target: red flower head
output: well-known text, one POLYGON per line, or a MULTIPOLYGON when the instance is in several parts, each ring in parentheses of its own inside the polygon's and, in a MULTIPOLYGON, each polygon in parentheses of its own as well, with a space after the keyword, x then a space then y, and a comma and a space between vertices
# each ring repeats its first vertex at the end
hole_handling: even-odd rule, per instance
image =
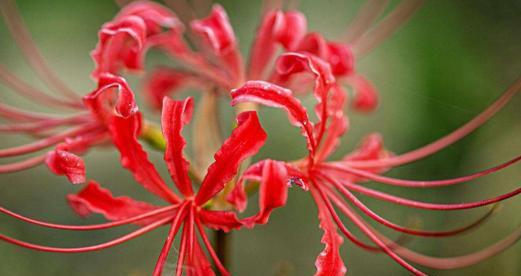
MULTIPOLYGON (((347 119, 344 115, 343 110, 345 95, 334 79, 330 65, 313 56, 299 53, 288 53, 281 56, 278 61, 279 77, 305 72, 310 73, 315 81, 314 94, 318 102, 315 108, 318 121, 314 123, 310 120, 307 111, 288 89, 263 81, 250 81, 240 88, 232 92, 232 104, 250 101, 265 105, 284 109, 288 114, 290 122, 299 128, 306 139, 309 155, 304 159, 284 164, 290 181, 310 190, 312 196, 318 208, 320 227, 325 231, 322 240, 326 247, 316 260, 317 275, 345 275, 346 269, 338 252, 343 239, 337 232, 337 228, 349 239, 357 245, 368 250, 383 251, 408 270, 416 274, 424 274, 405 260, 429 267, 444 269, 456 268, 470 265, 503 251, 521 237, 521 227, 501 241, 483 250, 464 256, 445 258, 430 257, 410 250, 384 236, 368 225, 343 199, 346 199, 370 218, 383 225, 396 231, 417 236, 438 237, 456 235, 476 226, 485 219, 482 218, 470 225, 451 230, 439 231, 432 231, 413 229, 393 223, 375 213, 354 195, 357 193, 412 208, 444 211, 469 209, 493 204, 520 194, 521 188, 495 197, 474 202, 442 204, 424 202, 403 198, 365 187, 360 182, 370 180, 385 184, 413 188, 425 188, 452 185, 472 180, 500 170, 521 160, 521 156, 495 167, 466 176, 447 180, 417 181, 396 179, 380 175, 388 169, 418 160, 434 153, 457 141, 480 126, 507 103, 510 98, 521 89, 521 79, 517 80, 494 104, 467 124, 450 134, 422 148, 396 156, 384 149, 381 137, 376 134, 369 135, 362 143, 359 148, 339 161, 325 161, 337 146, 340 136, 347 130, 347 119), (346 228, 338 216, 335 207, 354 223, 376 246, 365 244, 346 228)), ((244 173, 242 181, 230 195, 228 199, 242 211, 245 207, 244 180, 267 181, 274 174, 264 169, 269 161, 262 161, 253 165, 244 173)))
POLYGON ((12 134, 23 133, 36 137, 37 141, 21 146, 0 150, 0 158, 25 155, 55 146, 54 150, 25 160, 0 166, 0 173, 12 172, 27 169, 45 162, 53 173, 66 176, 73 184, 85 182, 85 164, 78 155, 96 145, 104 144, 110 141, 109 125, 114 117, 134 117, 137 121, 141 120, 135 101, 133 93, 123 78, 116 76, 123 68, 134 70, 142 68, 142 57, 149 46, 149 40, 163 32, 162 28, 173 29, 180 28, 175 16, 163 6, 149 2, 136 3, 128 6, 111 22, 104 25, 99 34, 100 40, 92 55, 97 66, 93 73, 98 86, 94 91, 82 98, 60 81, 47 66, 24 27, 12 1, 6 1, 0 7, 13 36, 28 60, 38 74, 53 90, 60 93, 60 97, 48 94, 33 87, 0 66, 0 80, 24 97, 50 108, 59 108, 75 112, 66 116, 30 112, 2 103, 0 107, 0 116, 11 122, 0 126, 0 132, 12 134))
MULTIPOLYGON (((163 134, 167 142, 164 158, 171 177, 181 196, 172 191, 166 184, 148 158, 146 153, 136 139, 141 124, 139 118, 112 116, 110 129, 114 143, 121 153, 121 161, 124 167, 131 171, 135 178, 143 187, 169 204, 165 207, 156 206, 126 197, 114 197, 108 190, 101 188, 99 184, 93 181, 89 182, 85 188, 77 194, 68 196, 69 203, 79 215, 86 216, 92 213, 98 213, 115 222, 100 225, 84 226, 72 226, 51 224, 27 218, 4 209, 0 211, 26 221, 41 225, 60 229, 87 230, 101 229, 129 223, 137 223, 141 228, 127 235, 109 242, 93 246, 77 248, 59 248, 34 245, 1 235, 0 239, 22 246, 37 250, 74 253, 98 250, 119 244, 165 224, 170 224, 171 228, 155 268, 154 275, 160 275, 175 236, 183 225, 180 251, 177 266, 177 275, 181 275, 184 267, 188 275, 213 275, 212 269, 196 236, 197 230, 215 264, 223 276, 229 274, 221 264, 212 248, 203 227, 228 231, 241 227, 244 222, 239 220, 234 212, 205 209, 205 204, 221 191, 227 183, 235 177, 242 161, 256 153, 263 144, 267 137, 258 120, 255 112, 244 112, 238 115, 237 120, 238 125, 214 156, 215 162, 210 165, 198 191, 195 193, 188 173, 190 164, 183 155, 185 141, 181 134, 183 128, 191 119, 193 107, 192 99, 176 101, 165 98, 163 103, 162 122, 163 134)), ((265 172, 270 174, 270 187, 283 192, 287 177, 284 172, 284 167, 279 167, 277 163, 267 161, 265 172)), ((261 206, 261 211, 255 218, 266 220, 271 210, 285 203, 277 205, 261 206)), ((264 194, 261 190, 261 197, 274 197, 271 190, 264 194)))

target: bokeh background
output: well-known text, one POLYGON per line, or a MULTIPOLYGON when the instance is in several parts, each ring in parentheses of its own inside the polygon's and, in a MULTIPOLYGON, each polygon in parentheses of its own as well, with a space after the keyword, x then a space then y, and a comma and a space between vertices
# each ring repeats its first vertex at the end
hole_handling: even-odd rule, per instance
MULTIPOLYGON (((367 133, 381 132, 388 148, 398 153, 413 149, 449 132, 475 116, 498 96, 521 72, 521 2, 517 0, 506 1, 468 0, 429 0, 410 22, 366 57, 358 62, 359 71, 372 80, 380 92, 381 104, 377 111, 369 114, 350 113, 351 127, 335 157, 340 157, 351 150, 367 133)), ((233 233, 232 273, 236 275, 309 275, 315 273, 314 260, 323 247, 315 208, 308 193, 292 188, 287 207, 274 212, 270 224, 233 233)), ((118 8, 112 1, 102 0, 16 0, 20 10, 35 41, 50 64, 68 84, 85 94, 96 86, 88 77, 93 65, 88 53, 94 48, 99 27, 117 13, 118 8)), ((167 234, 164 228, 122 245, 101 252, 67 255, 35 252, 0 243, 0 275, 149 275, 167 234)), ((521 154, 521 97, 517 97, 489 123, 459 143, 430 158, 394 170, 388 175, 410 179, 438 179, 457 176, 483 169, 521 154)), ((63 177, 53 176, 44 166, 29 171, 0 175, 0 205, 35 218, 69 224, 103 222, 99 216, 81 220, 66 205, 65 196, 82 188, 70 185, 63 177)), ((408 244, 413 248, 434 256, 452 256, 475 250, 500 239, 521 224, 521 197, 507 200, 497 214, 477 230, 454 238, 438 239, 415 239, 408 244)), ((396 189, 373 183, 366 184, 399 195, 428 201, 459 202, 496 195, 519 187, 521 167, 515 166, 495 175, 454 187, 426 190, 396 189)), ((75 233, 51 230, 23 224, 5 216, 0 216, 0 232, 37 243, 61 246, 79 246, 101 242, 128 232, 132 226, 103 231, 75 233)), ((86 158, 89 178, 95 179, 118 195, 127 194, 143 200, 159 201, 145 192, 119 164, 117 152, 110 148, 92 150, 86 158)), ((307 16, 310 29, 319 31, 331 39, 340 36, 363 1, 345 0, 300 0, 300 8, 307 16)), ((373 209, 393 221, 404 225, 411 219, 421 219, 422 227, 430 229, 444 229, 467 222, 486 212, 487 208, 446 213, 409 209, 361 197, 373 209)), ((284 113, 271 109, 262 109, 262 121, 269 134, 269 140, 257 158, 294 159, 305 153, 303 141, 297 130, 287 125, 284 113)), ((406 271, 386 256, 365 252, 346 241, 341 250, 350 275, 408 275, 406 271)), ((448 271, 424 270, 435 275, 521 275, 521 242, 504 253, 472 267, 448 271)), ((221 1, 228 12, 244 53, 248 51, 259 17, 260 1, 221 1)), ((38 87, 45 88, 26 64, 2 22, 0 22, 0 62, 12 71, 38 87)), ((0 84, 0 100, 35 110, 43 110, 39 105, 25 101, 0 84)), ((9 137, 2 135, 0 139, 0 148, 21 144, 30 140, 25 137, 9 137)), ((224 99, 222 105, 223 123, 229 127, 231 110, 224 99)), ((151 53, 148 67, 162 62, 161 55, 151 53)), ((161 153, 152 153, 153 161, 163 169, 161 153)), ((131 82, 135 91, 140 91, 139 77, 132 76, 131 82)), ((170 259, 170 273, 174 262, 170 259)))

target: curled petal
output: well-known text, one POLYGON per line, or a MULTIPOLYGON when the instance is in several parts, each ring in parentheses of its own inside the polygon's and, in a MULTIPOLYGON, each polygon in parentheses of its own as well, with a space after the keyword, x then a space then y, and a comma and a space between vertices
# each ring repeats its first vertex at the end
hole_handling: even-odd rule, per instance
POLYGON ((268 11, 264 16, 261 23, 257 31, 251 50, 249 69, 249 79, 261 79, 267 65, 271 60, 277 48, 277 44, 279 43, 288 50, 292 50, 298 44, 305 34, 307 27, 305 16, 297 11, 289 11, 285 13, 278 10, 268 11))
POLYGON ((322 139, 319 150, 317 154, 317 160, 322 161, 326 159, 336 148, 340 142, 340 138, 346 131, 349 125, 348 118, 344 114, 343 110, 344 104, 346 97, 345 91, 342 90, 340 86, 334 85, 332 88, 332 93, 328 110, 328 114, 330 121, 325 132, 325 138, 322 139))
POLYGON ((211 211, 202 209, 198 214, 201 220, 206 226, 215 230, 221 230, 227 232, 231 231, 233 229, 239 229, 242 225, 241 221, 237 217, 236 213, 228 211, 211 211))
POLYGON ((193 85, 197 85, 194 74, 174 69, 164 67, 161 67, 154 69, 147 79, 144 88, 145 95, 153 107, 159 110, 161 109, 164 97, 168 96, 177 92, 186 86, 193 85))
POLYGON ((163 101, 162 118, 161 118, 163 134, 166 140, 166 147, 164 157, 166 163, 172 179, 180 191, 182 193, 186 196, 191 196, 193 193, 191 182, 188 176, 189 162, 183 157, 183 150, 186 144, 186 142, 182 134, 182 129, 191 119, 193 108, 193 101, 191 97, 183 101, 175 101, 165 97, 163 101))
POLYGON ((196 20, 192 22, 191 26, 194 31, 203 37, 205 43, 218 55, 224 55, 230 51, 236 50, 236 40, 235 35, 231 26, 227 15, 224 9, 219 5, 214 5, 210 15, 206 18, 201 20, 196 20))
POLYGON ((109 129, 112 135, 113 143, 119 151, 121 156, 121 162, 122 166, 128 169, 132 173, 134 177, 143 187, 167 201, 173 203, 179 202, 179 198, 168 188, 151 162, 149 161, 148 156, 137 139, 141 126, 141 116, 136 115, 128 118, 113 117, 109 126, 109 129))
POLYGON ((238 49, 235 35, 231 26, 227 15, 224 9, 219 5, 214 5, 210 15, 206 19, 192 21, 191 27, 193 31, 201 37, 205 46, 211 50, 226 67, 234 81, 238 81, 241 79, 242 71, 242 57, 238 49))
POLYGON ((261 181, 259 189, 259 212, 255 216, 245 219, 244 222, 248 227, 252 227, 255 224, 263 224, 267 223, 271 212, 276 208, 284 206, 286 204, 288 191, 289 177, 284 162, 269 160, 267 160, 263 163, 261 181))
POLYGON ((296 48, 297 51, 307 52, 324 60, 331 66, 332 71, 335 76, 348 76, 354 74, 354 66, 355 60, 351 45, 327 41, 318 33, 311 33, 306 36, 296 48))
POLYGON ((346 76, 350 75, 354 72, 355 60, 354 55, 350 46, 346 44, 336 43, 331 41, 328 45, 329 55, 327 60, 330 65, 335 76, 346 76))
POLYGON ((305 35, 307 28, 307 22, 305 16, 301 13, 297 11, 291 11, 285 12, 277 11, 277 19, 273 27, 273 33, 275 40, 281 44, 286 49, 291 50, 295 48, 295 47, 305 35))
MULTIPOLYGON (((363 139, 357 149, 348 155, 343 158, 343 161, 364 161, 385 159, 391 156, 392 154, 384 148, 383 140, 380 134, 376 133, 372 133, 363 139)), ((381 173, 385 172, 389 168, 385 167, 376 167, 365 170, 374 173, 381 173)), ((354 176, 350 180, 355 182, 360 181, 364 181, 364 178, 359 177, 352 175, 354 176)))
POLYGON ((310 152, 313 152, 315 148, 315 141, 313 133, 313 125, 309 119, 307 111, 298 99, 293 96, 291 91, 282 87, 278 86, 274 84, 262 81, 248 81, 245 85, 237 89, 232 90, 232 105, 242 102, 250 101, 269 106, 284 109, 288 114, 291 123, 296 126, 301 128, 303 134, 307 139, 308 148, 310 152))
POLYGON ((290 52, 281 55, 277 61, 277 73, 285 77, 289 77, 291 75, 304 72, 309 72, 315 77, 315 94, 318 100, 322 101, 329 86, 335 82, 335 79, 331 71, 331 67, 325 62, 319 58, 303 53, 290 52))
POLYGON ((99 41, 96 47, 92 52, 91 55, 96 65, 95 69, 92 74, 93 79, 98 79, 102 73, 117 73, 123 68, 135 70, 141 69, 143 65, 142 57, 145 49, 145 43, 147 32, 145 21, 141 18, 137 16, 127 16, 119 20, 104 24, 98 35, 99 41))
POLYGON ((324 202, 312 188, 312 194, 317 205, 320 224, 320 228, 324 231, 321 241, 325 246, 323 250, 317 258, 315 264, 317 271, 314 275, 321 276, 345 275, 347 270, 343 262, 339 252, 341 244, 343 243, 343 239, 337 232, 337 228, 324 202))
POLYGON ((172 11, 165 7, 157 3, 150 1, 136 1, 123 7, 114 20, 120 20, 126 17, 131 16, 137 16, 143 19, 146 25, 147 29, 147 35, 151 35, 155 34, 160 33, 163 28, 174 29, 178 29, 182 28, 182 24, 177 17, 172 11))
POLYGON ((52 172, 58 175, 65 175, 72 184, 77 184, 84 183, 86 174, 85 169, 85 165, 82 159, 76 155, 67 151, 57 149, 48 153, 45 162, 46 164, 52 172))
MULTIPOLYGON (((84 189, 77 194, 71 194, 66 197, 70 205, 77 214, 84 217, 93 213, 102 214, 106 219, 114 221, 121 220, 137 216, 157 209, 158 207, 152 205, 144 202, 138 201, 126 196, 114 197, 110 191, 101 187, 97 182, 90 181, 84 189)), ((154 218, 149 218, 145 220, 136 222, 139 224, 145 224, 157 220, 154 218)))
POLYGON ((360 111, 372 111, 377 107, 378 103, 378 94, 376 89, 368 80, 363 77, 359 75, 354 75, 349 77, 347 81, 352 87, 354 91, 355 95, 354 100, 352 104, 354 108, 360 111))
POLYGON ((99 79, 98 88, 83 98, 84 103, 97 118, 101 121, 107 123, 113 115, 114 113, 119 116, 127 118, 139 111, 135 101, 134 94, 128 85, 125 79, 121 77, 109 74, 102 74, 99 79))
POLYGON ((243 112, 238 115, 237 119, 238 125, 233 131, 230 137, 225 141, 220 149, 214 155, 215 162, 208 168, 207 174, 202 183, 195 200, 196 204, 200 205, 204 203, 224 188, 225 184, 235 176, 238 170, 240 163, 245 159, 257 153, 260 148, 264 143, 268 136, 261 127, 256 112, 243 112))

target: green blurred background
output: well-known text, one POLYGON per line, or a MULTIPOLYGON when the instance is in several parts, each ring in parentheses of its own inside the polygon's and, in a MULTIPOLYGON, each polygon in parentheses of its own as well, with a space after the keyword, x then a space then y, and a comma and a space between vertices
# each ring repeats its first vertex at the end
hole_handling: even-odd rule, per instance
MULTIPOLYGON (((428 2, 408 24, 358 63, 359 71, 373 81, 381 95, 381 105, 376 112, 369 114, 351 114, 351 129, 343 140, 343 146, 335 154, 335 159, 350 151, 365 134, 376 131, 382 133, 388 149, 398 153, 413 149, 447 133, 472 118, 496 98, 521 72, 521 1, 436 0, 428 2)), ((314 260, 323 247, 315 207, 308 193, 293 187, 286 207, 274 213, 268 225, 233 233, 233 273, 237 275, 310 275, 314 273, 314 260)), ((96 44, 98 28, 117 13, 118 7, 109 0, 50 0, 46 1, 18 0, 18 5, 32 35, 50 64, 67 83, 78 91, 89 92, 96 85, 88 78, 93 66, 89 54, 96 44)), ((101 252, 67 255, 35 252, 0 243, 0 275, 150 275, 168 230, 164 228, 132 241, 101 252)), ((489 123, 461 142, 425 160, 393 170, 389 175, 409 179, 437 179, 457 176, 483 169, 514 157, 521 152, 520 96, 489 123)), ((82 220, 70 211, 64 199, 66 194, 75 192, 82 187, 69 185, 64 178, 51 175, 45 167, 24 172, 0 175, 0 205, 35 218, 69 224, 93 223, 104 221, 99 215, 82 220)), ((434 256, 452 256, 478 249, 501 238, 521 224, 521 196, 504 202, 499 213, 476 231, 455 238, 437 239, 415 239, 409 245, 413 248, 434 256)), ((427 201, 458 202, 474 200, 503 193, 519 186, 521 173, 519 165, 497 174, 455 187, 426 190, 396 189, 373 183, 367 185, 396 194, 427 201)), ((103 231, 73 233, 50 230, 24 224, 0 215, 0 232, 35 243, 62 246, 80 246, 105 241, 128 232, 131 226, 103 231)), ((158 202, 156 198, 146 193, 118 163, 118 154, 111 148, 92 150, 86 158, 89 178, 95 179, 118 195, 127 194, 139 199, 158 202)), ((300 7, 307 17, 310 29, 319 31, 330 38, 339 37, 363 1, 330 0, 324 1, 301 0, 300 7)), ((283 113, 270 109, 262 109, 262 122, 269 134, 269 141, 257 158, 267 157, 284 160, 298 158, 306 152, 297 130, 287 124, 283 113)), ((453 225, 460 225, 486 212, 485 208, 468 211, 444 213, 409 209, 361 197, 373 209, 394 222, 405 224, 412 218, 421 218, 423 227, 430 229, 446 229, 453 225)), ((345 241, 341 252, 350 275, 408 275, 406 271, 387 257, 366 252, 345 241)), ((521 275, 521 242, 502 254, 472 267, 450 271, 425 270, 434 275, 521 275)), ((221 1, 228 12, 244 52, 248 50, 259 18, 260 1, 221 1)), ((25 63, 2 22, 0 26, 0 62, 15 73, 39 87, 45 88, 25 63)), ((8 89, 0 85, 0 100, 40 111, 39 105, 22 100, 8 89)), ((30 140, 25 137, 0 136, 0 148, 18 145, 30 140)), ((223 100, 222 107, 226 126, 230 124, 231 110, 223 100)), ((165 172, 160 153, 152 153, 153 160, 165 172)), ((152 66, 162 60, 160 55, 152 54, 148 65, 152 66)), ((140 91, 139 77, 131 77, 134 90, 140 91)), ((172 272, 174 259, 170 259, 168 272, 172 272)))

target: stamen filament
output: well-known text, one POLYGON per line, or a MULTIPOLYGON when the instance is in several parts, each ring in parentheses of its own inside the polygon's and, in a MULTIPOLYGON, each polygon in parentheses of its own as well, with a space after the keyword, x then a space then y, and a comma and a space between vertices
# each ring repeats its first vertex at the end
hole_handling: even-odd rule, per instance
POLYGON ((473 119, 454 131, 447 135, 427 145, 412 151, 396 156, 378 160, 366 161, 346 161, 345 163, 350 166, 358 168, 398 166, 412 162, 433 154, 458 141, 472 132, 485 123, 511 100, 513 96, 517 94, 521 88, 521 76, 493 103, 481 113, 473 119))
POLYGON ((105 243, 95 245, 91 246, 70 248, 67 248, 44 246, 30 243, 22 241, 0 234, 0 239, 12 244, 31 249, 39 251, 61 253, 80 253, 85 252, 96 251, 104 249, 118 245, 125 242, 142 235, 155 229, 166 223, 173 218, 166 218, 153 223, 152 223, 137 230, 128 234, 105 243))

